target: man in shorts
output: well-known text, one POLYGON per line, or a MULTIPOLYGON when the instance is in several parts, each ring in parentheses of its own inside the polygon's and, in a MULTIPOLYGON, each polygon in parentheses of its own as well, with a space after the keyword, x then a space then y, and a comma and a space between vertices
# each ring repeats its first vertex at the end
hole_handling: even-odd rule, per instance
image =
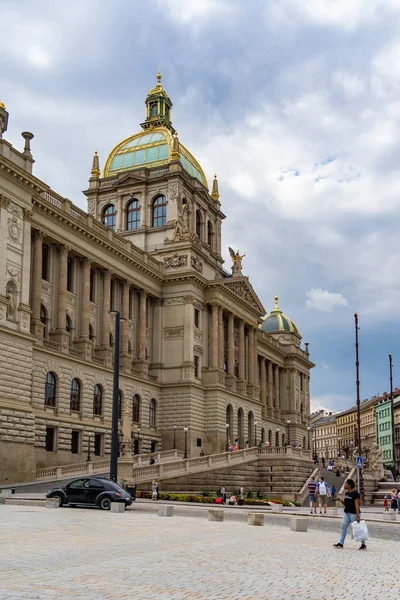
POLYGON ((309 497, 310 507, 310 513, 312 514, 316 514, 316 494, 317 484, 315 481, 314 477, 312 476, 308 484, 309 497))
POLYGON ((327 502, 329 495, 329 490, 327 485, 322 476, 321 476, 319 481, 317 485, 317 492, 319 504, 319 514, 322 514, 322 506, 324 509, 324 514, 326 514, 327 510, 327 502))

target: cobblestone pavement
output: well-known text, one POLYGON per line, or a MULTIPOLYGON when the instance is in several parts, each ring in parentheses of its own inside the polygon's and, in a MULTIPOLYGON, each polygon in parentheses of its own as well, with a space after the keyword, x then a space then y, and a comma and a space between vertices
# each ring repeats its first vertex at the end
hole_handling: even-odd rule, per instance
POLYGON ((21 506, 0 506, 0 600, 128 599, 177 600, 189 599, 272 600, 306 599, 311 600, 365 600, 398 598, 397 570, 389 558, 400 555, 399 529, 394 530, 392 542, 377 539, 369 540, 367 553, 358 551, 358 545, 349 538, 344 550, 336 550, 331 545, 338 540, 338 534, 328 531, 290 532, 288 527, 267 524, 263 527, 250 527, 245 522, 226 521, 221 523, 209 522, 204 518, 177 516, 166 518, 133 509, 119 515, 94 509, 51 509, 21 506))

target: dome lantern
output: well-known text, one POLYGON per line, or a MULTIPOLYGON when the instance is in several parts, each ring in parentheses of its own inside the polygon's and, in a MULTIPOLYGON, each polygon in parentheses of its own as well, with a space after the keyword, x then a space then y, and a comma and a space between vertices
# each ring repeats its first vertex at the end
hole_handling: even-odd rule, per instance
POLYGON ((161 82, 162 77, 159 71, 157 77, 157 83, 155 87, 150 90, 145 101, 146 107, 146 120, 141 125, 144 130, 150 130, 162 126, 166 127, 173 133, 175 133, 170 117, 171 117, 171 110, 173 105, 168 95, 162 87, 161 82))

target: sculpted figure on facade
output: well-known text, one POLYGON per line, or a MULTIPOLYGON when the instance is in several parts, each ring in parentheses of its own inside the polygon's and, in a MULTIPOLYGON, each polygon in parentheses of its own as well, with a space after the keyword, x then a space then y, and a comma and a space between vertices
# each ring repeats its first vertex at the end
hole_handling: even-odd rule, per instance
POLYGON ((232 274, 235 275, 239 274, 240 276, 242 273, 242 258, 246 256, 245 254, 241 255, 240 256, 239 249, 236 253, 230 246, 229 249, 230 255, 232 259, 232 274))
POLYGON ((7 319, 14 319, 15 315, 15 308, 16 308, 14 299, 13 295, 10 290, 7 290, 6 294, 7 304, 7 308, 6 313, 7 319))

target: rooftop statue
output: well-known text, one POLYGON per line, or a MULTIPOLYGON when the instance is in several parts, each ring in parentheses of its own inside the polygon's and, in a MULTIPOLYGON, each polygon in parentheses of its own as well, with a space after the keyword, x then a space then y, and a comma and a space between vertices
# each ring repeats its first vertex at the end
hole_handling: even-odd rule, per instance
POLYGON ((229 251, 232 259, 232 274, 235 275, 241 275, 242 273, 242 258, 246 256, 245 254, 241 255, 240 256, 239 249, 236 253, 231 247, 229 247, 229 251))

